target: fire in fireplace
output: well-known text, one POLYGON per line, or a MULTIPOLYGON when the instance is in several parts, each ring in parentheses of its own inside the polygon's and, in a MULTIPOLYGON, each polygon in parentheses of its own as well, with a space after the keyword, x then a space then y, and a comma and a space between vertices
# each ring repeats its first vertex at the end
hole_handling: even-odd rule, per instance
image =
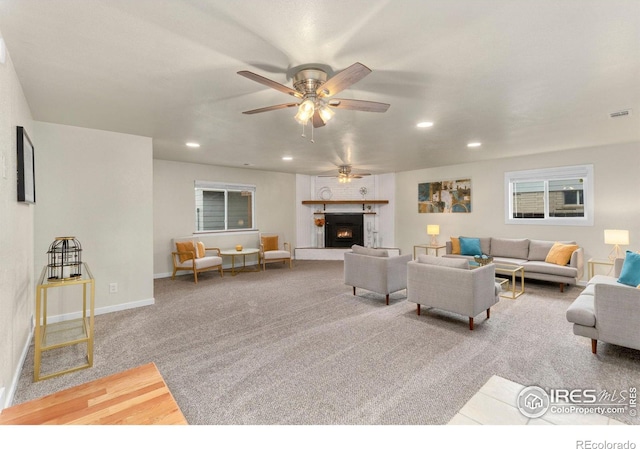
POLYGON ((341 248, 350 247, 354 244, 364 245, 363 228, 363 214, 326 214, 325 231, 325 247, 336 247, 341 248))

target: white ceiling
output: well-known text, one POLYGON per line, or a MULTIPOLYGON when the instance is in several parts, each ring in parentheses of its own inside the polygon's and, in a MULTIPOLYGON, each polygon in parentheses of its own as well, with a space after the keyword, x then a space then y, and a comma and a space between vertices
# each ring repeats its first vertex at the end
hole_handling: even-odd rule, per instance
POLYGON ((35 120, 142 135, 153 137, 154 158, 209 164, 311 174, 325 173, 343 162, 376 174, 489 159, 640 140, 640 0, 629 0, 211 0, 0 0, 0 28, 35 120), (301 127, 293 120, 294 108, 244 116, 243 111, 288 102, 293 98, 235 74, 246 69, 288 86, 296 66, 314 63, 339 71, 358 61, 374 71, 338 96, 392 104, 386 114, 340 110, 328 125, 314 131, 315 144, 301 137, 301 127), (629 118, 610 119, 608 113, 627 108, 635 110, 629 118), (423 119, 435 122, 433 129, 419 129, 414 125, 423 119), (480 149, 467 149, 467 142, 482 141, 480 149), (185 148, 187 140, 201 143, 198 149, 185 148), (294 161, 282 162, 284 155, 292 156, 294 161))

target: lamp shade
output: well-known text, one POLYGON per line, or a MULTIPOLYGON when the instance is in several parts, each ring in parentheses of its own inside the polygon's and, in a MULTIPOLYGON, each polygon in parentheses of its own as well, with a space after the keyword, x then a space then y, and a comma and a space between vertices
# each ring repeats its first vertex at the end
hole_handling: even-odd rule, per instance
POLYGON ((629 230, 604 230, 604 238, 605 244, 620 245, 629 245, 629 230))
POLYGON ((427 234, 430 235, 439 235, 440 232, 439 225, 427 225, 427 234))

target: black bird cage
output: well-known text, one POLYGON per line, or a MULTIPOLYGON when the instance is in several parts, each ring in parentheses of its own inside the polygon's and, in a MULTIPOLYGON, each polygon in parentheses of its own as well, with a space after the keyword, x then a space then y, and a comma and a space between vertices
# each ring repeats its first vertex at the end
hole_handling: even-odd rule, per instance
POLYGON ((80 242, 74 237, 57 237, 50 246, 48 252, 48 280, 55 281, 61 281, 74 279, 82 276, 82 265, 81 256, 82 248, 80 242))

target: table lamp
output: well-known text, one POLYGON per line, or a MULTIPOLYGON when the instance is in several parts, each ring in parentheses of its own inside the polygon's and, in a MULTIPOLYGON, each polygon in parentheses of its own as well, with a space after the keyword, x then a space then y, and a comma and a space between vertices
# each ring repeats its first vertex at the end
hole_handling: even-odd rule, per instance
POLYGON ((430 245, 433 246, 438 246, 438 242, 437 237, 438 236, 440 232, 439 225, 427 225, 427 234, 431 236, 431 240, 430 245))
POLYGON ((617 258, 621 258, 622 256, 619 245, 629 245, 629 230, 610 230, 604 230, 604 238, 605 244, 609 244, 614 245, 614 247, 609 255, 609 260, 613 262, 617 258))

